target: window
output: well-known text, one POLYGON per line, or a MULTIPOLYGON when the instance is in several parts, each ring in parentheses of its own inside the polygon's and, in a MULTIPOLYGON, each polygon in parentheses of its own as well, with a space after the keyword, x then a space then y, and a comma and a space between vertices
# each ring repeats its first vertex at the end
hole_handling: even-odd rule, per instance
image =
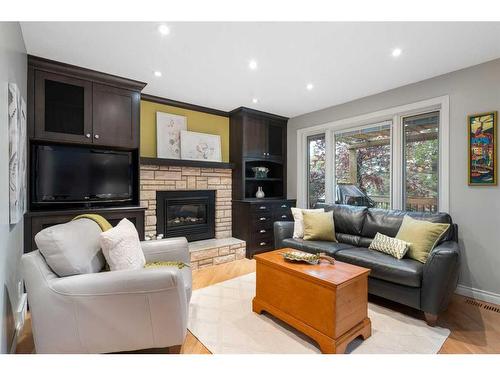
POLYGON ((384 122, 363 127, 356 130, 351 130, 336 132, 334 136, 335 142, 335 184, 336 188, 335 195, 337 203, 344 204, 384 208, 390 208, 391 196, 391 122, 384 122))
POLYGON ((297 130, 297 149, 304 162, 297 164, 297 176, 303 176, 297 185, 297 206, 302 207, 310 207, 319 202, 359 205, 379 208, 426 212, 449 211, 449 96, 441 96, 353 117, 297 130))
POLYGON ((402 121, 403 131, 403 164, 404 172, 403 209, 410 211, 417 211, 434 212, 438 210, 439 156, 439 112, 433 112, 414 116, 404 117, 402 121))
POLYGON ((319 202, 325 202, 325 173, 326 153, 325 134, 310 136, 307 139, 308 159, 307 166, 307 177, 308 175, 307 187, 308 207, 314 207, 319 202))

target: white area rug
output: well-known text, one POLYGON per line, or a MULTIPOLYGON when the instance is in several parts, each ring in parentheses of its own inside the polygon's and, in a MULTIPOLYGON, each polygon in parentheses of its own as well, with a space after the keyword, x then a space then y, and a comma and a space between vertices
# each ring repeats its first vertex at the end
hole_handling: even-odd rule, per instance
MULTIPOLYGON (((194 291, 191 299, 188 329, 214 354, 308 354, 321 353, 314 342, 286 324, 266 314, 258 315, 252 311, 252 300, 255 294, 255 273, 250 274, 194 291)), ((374 304, 369 304, 369 314, 372 324, 372 336, 366 340, 357 339, 349 345, 347 352, 352 353, 396 354, 401 353, 411 353, 430 354, 437 353, 450 333, 448 329, 427 326, 425 322, 374 304)))

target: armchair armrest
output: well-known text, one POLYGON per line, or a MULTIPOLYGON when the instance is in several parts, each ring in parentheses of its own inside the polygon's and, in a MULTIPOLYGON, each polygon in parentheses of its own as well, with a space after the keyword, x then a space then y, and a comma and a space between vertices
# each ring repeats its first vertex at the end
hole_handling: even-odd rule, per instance
POLYGON ((446 309, 452 294, 456 287, 458 280, 458 276, 460 257, 459 246, 457 242, 453 241, 447 241, 434 248, 431 252, 423 270, 423 275, 421 295, 421 307, 424 312, 436 315, 440 312, 446 309))
POLYGON ((184 237, 176 237, 174 238, 169 238, 160 240, 142 241, 141 245, 146 261, 146 262, 165 261, 172 261, 190 263, 190 257, 187 239, 184 237))
POLYGON ((274 223, 274 239, 275 249, 283 248, 284 247, 283 242, 284 239, 293 237, 294 223, 295 222, 285 221, 278 221, 274 223))
POLYGON ((180 291, 184 289, 183 279, 180 271, 174 267, 162 267, 153 269, 145 269, 113 271, 78 275, 55 279, 49 281, 49 286, 53 292, 64 295, 73 296, 95 296, 133 294, 148 293, 163 291, 176 288, 181 285, 180 291))

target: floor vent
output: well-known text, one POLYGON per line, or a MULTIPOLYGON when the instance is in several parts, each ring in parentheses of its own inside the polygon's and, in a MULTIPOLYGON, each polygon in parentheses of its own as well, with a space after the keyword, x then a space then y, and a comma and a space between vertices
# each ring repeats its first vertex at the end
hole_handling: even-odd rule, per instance
POLYGON ((500 313, 500 307, 481 302, 475 301, 477 300, 469 299, 468 298, 464 301, 468 304, 481 308, 486 310, 491 311, 498 313, 500 313))

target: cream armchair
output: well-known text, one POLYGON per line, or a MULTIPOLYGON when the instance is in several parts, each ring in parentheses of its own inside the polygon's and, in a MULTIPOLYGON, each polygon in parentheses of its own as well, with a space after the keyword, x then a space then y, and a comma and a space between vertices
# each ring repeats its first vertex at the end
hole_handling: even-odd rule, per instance
MULTIPOLYGON (((28 300, 32 318, 32 328, 36 353, 102 353, 128 351, 150 348, 172 347, 174 353, 184 341, 187 329, 188 306, 191 294, 191 268, 164 267, 149 269, 114 271, 84 274, 66 277, 58 277, 49 267, 38 250, 22 256, 22 270, 28 295, 28 300)), ((147 262, 158 261, 178 261, 189 263, 189 253, 186 238, 171 238, 140 243, 147 262)))

